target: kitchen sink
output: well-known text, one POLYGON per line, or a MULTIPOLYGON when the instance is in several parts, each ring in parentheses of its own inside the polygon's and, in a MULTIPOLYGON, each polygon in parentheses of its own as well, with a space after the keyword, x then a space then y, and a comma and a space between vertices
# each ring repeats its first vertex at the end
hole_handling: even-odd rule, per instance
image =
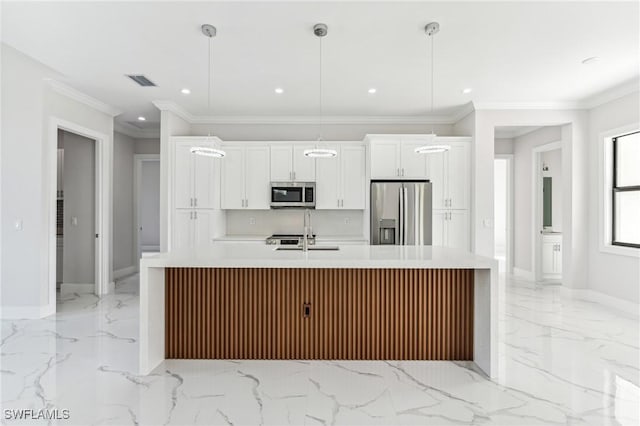
MULTIPOLYGON (((308 247, 308 251, 335 251, 339 250, 339 246, 317 246, 313 245, 308 247)), ((281 251, 279 250, 290 251, 303 251, 302 247, 298 246, 279 246, 274 250, 281 251)))

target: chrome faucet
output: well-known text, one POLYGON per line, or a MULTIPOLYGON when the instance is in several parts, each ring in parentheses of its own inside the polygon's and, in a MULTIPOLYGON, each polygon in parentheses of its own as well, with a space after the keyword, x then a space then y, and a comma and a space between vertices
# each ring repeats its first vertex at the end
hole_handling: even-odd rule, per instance
POLYGON ((312 231, 311 230, 311 213, 309 209, 305 209, 303 219, 303 228, 302 249, 304 252, 308 251, 308 245, 309 245, 308 241, 309 235, 312 231))

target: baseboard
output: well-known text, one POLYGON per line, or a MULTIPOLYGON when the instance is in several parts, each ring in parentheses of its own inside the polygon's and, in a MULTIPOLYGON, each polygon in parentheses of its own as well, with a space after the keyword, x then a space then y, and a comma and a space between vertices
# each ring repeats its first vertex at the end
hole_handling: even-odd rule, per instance
POLYGON ((91 293, 95 293, 95 284, 91 283, 62 283, 60 287, 60 293, 75 293, 82 294, 91 293))
POLYGON ((131 265, 131 266, 116 270, 113 271, 113 279, 116 280, 133 274, 137 272, 137 268, 136 265, 131 265))
POLYGON ((55 304, 50 305, 40 306, 14 306, 0 307, 0 319, 40 319, 55 314, 55 304))
POLYGON ((575 299, 598 303, 618 311, 620 311, 635 317, 640 317, 640 304, 635 303, 615 297, 606 294, 592 289, 574 289, 562 286, 562 293, 570 297, 575 299))
POLYGON ((525 279, 531 281, 535 281, 535 279, 533 271, 530 271, 515 267, 513 267, 513 275, 516 277, 525 279))

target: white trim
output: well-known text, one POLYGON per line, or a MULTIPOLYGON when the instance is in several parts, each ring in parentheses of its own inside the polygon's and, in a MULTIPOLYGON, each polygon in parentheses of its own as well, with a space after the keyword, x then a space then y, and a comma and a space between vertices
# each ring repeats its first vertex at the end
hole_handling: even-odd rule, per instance
POLYGON ((474 106, 476 110, 572 110, 587 109, 586 105, 580 102, 571 101, 569 102, 556 102, 552 101, 546 102, 528 102, 474 102, 474 106))
POLYGON ((74 100, 113 117, 122 113, 123 112, 101 101, 58 81, 52 79, 48 79, 47 82, 53 91, 74 100))
POLYGON ((132 265, 127 267, 116 270, 113 271, 113 279, 116 280, 133 274, 137 272, 139 270, 138 269, 137 265, 132 265))
POLYGON ((506 239, 507 243, 506 252, 505 273, 509 274, 513 273, 514 269, 514 197, 514 154, 495 154, 494 159, 505 159, 507 166, 507 210, 506 239))
POLYGON ((56 249, 57 245, 56 226, 57 144, 59 129, 83 136, 95 141, 95 184, 96 222, 95 231, 99 236, 96 240, 95 263, 96 261, 94 290, 97 295, 107 294, 109 290, 109 274, 111 267, 110 238, 111 234, 111 223, 110 219, 112 204, 111 194, 112 170, 112 160, 111 156, 113 145, 112 137, 77 124, 51 116, 49 123, 49 137, 45 156, 49 165, 49 183, 44 192, 48 202, 49 222, 48 226, 49 252, 49 304, 55 306, 56 288, 56 249))
POLYGON ((573 289, 563 286, 561 288, 561 293, 573 299, 582 300, 598 303, 609 308, 631 315, 637 318, 640 317, 640 304, 635 303, 622 299, 591 289, 573 289))
MULTIPOLYGON (((191 124, 312 124, 316 125, 321 117, 315 116, 293 116, 289 115, 275 116, 200 116, 194 115, 182 107, 171 101, 152 101, 155 106, 162 111, 169 111, 191 124)), ((326 124, 453 124, 458 121, 472 111, 473 105, 467 104, 451 115, 443 115, 393 116, 323 116, 322 121, 326 124)))
POLYGON ((48 304, 43 306, 18 306, 4 307, 0 308, 0 319, 6 320, 7 319, 40 319, 51 315, 56 314, 55 305, 48 304))
POLYGON ((160 162, 160 154, 134 154, 133 169, 134 182, 133 187, 133 193, 134 227, 132 231, 134 238, 134 253, 135 259, 133 259, 133 263, 136 270, 139 268, 139 263, 142 253, 142 248, 139 244, 139 238, 140 220, 138 206, 139 202, 138 197, 140 191, 141 177, 141 169, 143 161, 156 161, 160 162))
POLYGON ((610 243, 612 237, 611 222, 612 208, 610 200, 605 201, 605 195, 610 193, 612 186, 612 138, 619 135, 640 130, 640 123, 634 123, 606 131, 599 134, 597 142, 598 144, 598 177, 599 181, 598 196, 598 239, 600 252, 611 254, 640 258, 640 249, 629 247, 619 246, 615 246, 610 243))
POLYGON ((533 271, 529 271, 521 268, 515 267, 513 269, 513 276, 525 279, 529 281, 535 281, 534 279, 534 275, 533 271))
POLYGON ((89 294, 94 294, 95 285, 92 283, 62 283, 60 286, 60 293, 68 293, 89 294))
POLYGON ((630 81, 617 86, 586 99, 584 102, 586 108, 591 109, 610 102, 640 90, 640 83, 637 78, 634 81, 630 81))
POLYGON ((535 281, 541 281, 542 278, 541 267, 539 260, 541 257, 541 244, 540 231, 543 229, 542 224, 542 216, 538 207, 542 202, 541 198, 542 186, 541 188, 542 175, 540 157, 541 153, 558 149, 562 150, 562 141, 557 141, 533 147, 531 152, 532 162, 531 189, 532 187, 531 200, 531 216, 532 220, 531 229, 531 263, 533 271, 533 276, 535 281))

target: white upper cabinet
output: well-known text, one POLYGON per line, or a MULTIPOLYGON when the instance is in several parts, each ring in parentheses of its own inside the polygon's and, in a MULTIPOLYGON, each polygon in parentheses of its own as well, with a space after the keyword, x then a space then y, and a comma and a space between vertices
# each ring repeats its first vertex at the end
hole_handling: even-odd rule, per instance
POLYGON ((400 173, 400 177, 408 179, 425 179, 427 175, 427 171, 425 155, 416 153, 415 149, 424 145, 424 142, 402 139, 400 147, 401 156, 400 173))
POLYGON ((386 178, 395 179, 399 178, 401 165, 400 140, 396 138, 377 137, 370 139, 370 152, 371 174, 371 179, 382 179, 386 178))
POLYGON ((439 209, 445 209, 447 203, 445 203, 446 181, 447 176, 445 170, 446 152, 442 152, 440 153, 433 153, 426 155, 427 159, 427 179, 432 183, 432 207, 434 210, 439 209))
POLYGON ((198 146, 215 147, 216 143, 203 139, 192 139, 185 140, 175 139, 174 169, 173 174, 173 198, 174 208, 195 208, 212 209, 218 207, 219 182, 217 176, 220 165, 220 160, 196 155, 190 152, 191 147, 198 146))
POLYGON ((270 164, 271 168, 271 181, 278 182, 294 181, 303 182, 313 182, 316 178, 316 166, 315 159, 304 156, 304 150, 314 148, 314 145, 302 144, 297 144, 293 145, 276 143, 271 145, 271 160, 270 164))
POLYGON ((227 154, 222 163, 222 209, 270 209, 269 197, 270 174, 269 153, 269 146, 250 146, 246 145, 240 146, 223 146, 227 154))
POLYGON ((316 161, 316 209, 345 209, 360 210, 365 209, 366 173, 365 167, 366 157, 366 151, 365 146, 361 145, 331 145, 326 147, 338 151, 338 156, 333 158, 321 158, 316 161))

